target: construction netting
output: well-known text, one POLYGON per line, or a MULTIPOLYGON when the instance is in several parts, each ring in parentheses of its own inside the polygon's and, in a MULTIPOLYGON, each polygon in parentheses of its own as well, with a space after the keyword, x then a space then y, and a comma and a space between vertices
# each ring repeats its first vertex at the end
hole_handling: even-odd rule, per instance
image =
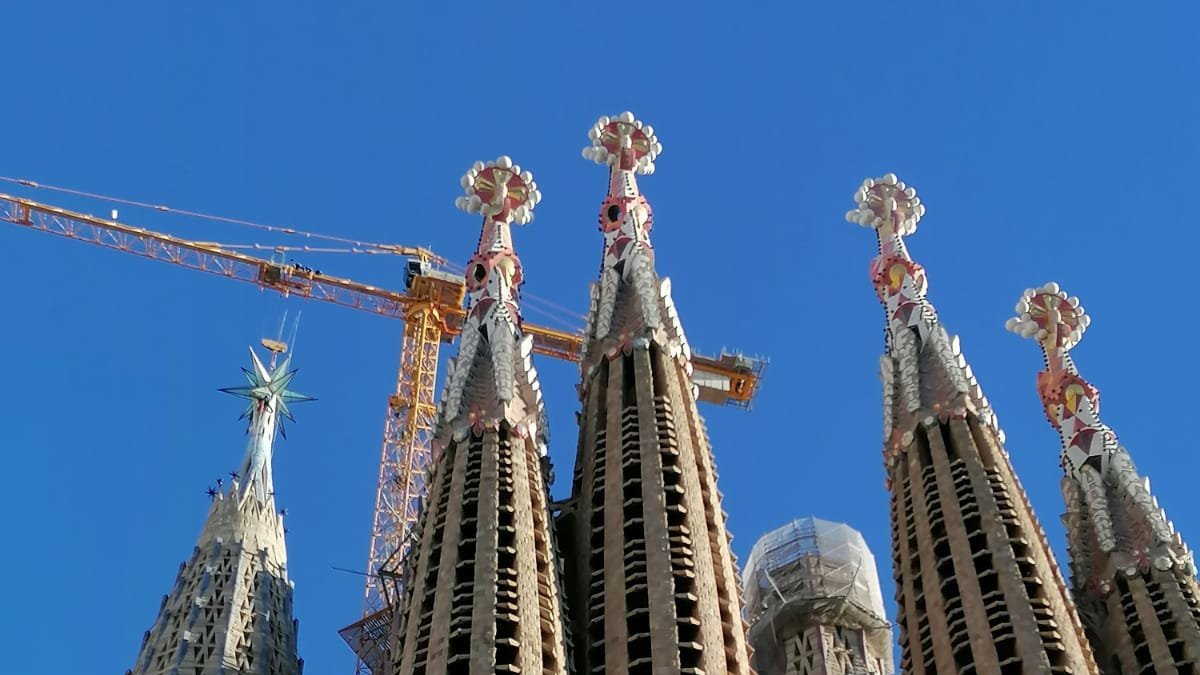
POLYGON ((844 603, 887 623, 874 557, 860 533, 847 525, 814 518, 796 520, 763 536, 753 547, 744 570, 743 580, 747 611, 751 619, 777 605, 809 601, 821 604, 844 603))

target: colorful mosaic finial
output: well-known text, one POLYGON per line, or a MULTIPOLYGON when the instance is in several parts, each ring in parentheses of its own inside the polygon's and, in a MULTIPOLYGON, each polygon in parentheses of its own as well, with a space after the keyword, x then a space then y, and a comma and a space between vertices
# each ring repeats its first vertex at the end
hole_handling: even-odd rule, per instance
POLYGON ((492 162, 476 162, 460 180, 466 194, 456 199, 456 206, 469 213, 480 213, 495 222, 527 224, 533 220, 533 208, 542 198, 530 171, 524 171, 507 156, 502 156, 492 162))
POLYGON ((996 426, 995 417, 960 349, 958 338, 949 335, 939 323, 936 311, 927 298, 928 284, 924 268, 909 255, 903 238, 914 233, 925 209, 915 190, 890 173, 880 178, 865 180, 854 195, 856 208, 846 213, 846 220, 872 229, 877 233, 879 253, 870 264, 870 276, 878 298, 885 310, 887 321, 888 351, 881 359, 881 374, 884 384, 884 423, 885 455, 893 460, 910 444, 918 421, 913 416, 927 408, 941 417, 961 417, 972 411, 987 425, 996 426), (928 347, 936 351, 943 374, 936 378, 920 372, 920 355, 928 347))
POLYGON ((1116 447, 1115 436, 1099 419, 1099 392, 1079 375, 1068 353, 1079 341, 1090 322, 1077 298, 1069 297, 1053 281, 1037 289, 1026 289, 1016 306, 1017 315, 1006 321, 1006 329, 1023 337, 1035 339, 1042 348, 1048 370, 1038 375, 1038 388, 1049 422, 1062 434, 1064 447, 1063 465, 1072 475, 1078 477, 1084 466, 1090 464, 1103 476, 1107 471, 1110 454, 1108 446, 1116 447))
POLYGON ((479 243, 467 266, 466 283, 468 309, 462 332, 459 352, 448 371, 443 399, 443 420, 449 422, 467 412, 467 426, 492 427, 504 420, 519 433, 533 433, 545 451, 541 393, 531 361, 532 339, 522 334, 519 301, 519 288, 523 282, 522 266, 512 244, 512 224, 525 225, 533 220, 533 210, 542 198, 531 172, 515 165, 509 157, 502 156, 488 163, 476 162, 461 179, 465 194, 456 199, 456 206, 465 212, 483 214, 483 224, 479 243), (481 396, 472 396, 472 386, 468 380, 476 357, 485 353, 490 357, 495 400, 482 400, 481 396), (524 389, 527 395, 528 401, 521 401, 524 389))
POLYGON ((588 134, 592 143, 583 149, 583 157, 591 160, 598 164, 606 164, 625 171, 634 171, 643 175, 653 174, 655 168, 654 161, 662 151, 662 146, 655 135, 652 127, 644 124, 635 118, 632 112, 627 111, 615 117, 601 116, 588 134))
POLYGON ((1078 343, 1091 320, 1086 314, 1077 297, 1070 297, 1059 289, 1058 284, 1051 282, 1039 289, 1027 289, 1016 305, 1017 316, 1010 318, 1006 324, 1007 329, 1024 337, 1036 339, 1047 353, 1067 352, 1078 343))
POLYGON ((895 174, 890 173, 878 179, 866 179, 854 196, 858 208, 847 213, 847 220, 878 230, 882 233, 894 233, 899 236, 907 236, 915 233, 919 221, 925 212, 925 207, 917 197, 915 189, 898 180, 895 174))
POLYGON ((586 371, 590 367, 587 352, 593 341, 605 341, 605 352, 611 357, 632 347, 633 342, 648 338, 660 344, 672 355, 683 355, 690 362, 690 351, 671 298, 669 280, 658 278, 654 265, 654 251, 649 237, 654 218, 649 203, 639 190, 636 176, 654 173, 655 161, 663 149, 652 127, 637 120, 631 112, 625 112, 615 117, 601 116, 589 131, 590 145, 583 150, 583 157, 610 168, 608 193, 599 211, 599 228, 606 238, 599 282, 593 287, 585 343, 585 354, 580 366, 586 371), (636 318, 626 317, 619 326, 614 326, 618 292, 623 285, 628 285, 638 298, 636 318))
POLYGON ((880 300, 888 311, 889 328, 893 331, 917 327, 923 338, 927 336, 928 329, 936 320, 936 313, 926 298, 927 282, 923 267, 912 260, 905 246, 903 237, 913 234, 925 210, 914 188, 907 186, 890 173, 881 178, 865 180, 854 196, 858 208, 847 213, 847 220, 875 230, 879 239, 880 255, 872 262, 871 271, 872 281, 880 300))
MULTIPOLYGON (((1037 375, 1037 389, 1050 424, 1059 432, 1062 445, 1061 464, 1078 487, 1070 486, 1069 494, 1078 493, 1087 506, 1090 521, 1102 553, 1112 553, 1118 549, 1118 539, 1114 529, 1112 507, 1131 503, 1139 513, 1133 518, 1126 514, 1121 521, 1144 525, 1134 550, 1151 549, 1175 540, 1164 515, 1149 491, 1148 482, 1139 476, 1127 451, 1119 443, 1113 430, 1101 421, 1099 391, 1079 374, 1070 354, 1091 322, 1078 299, 1062 291, 1057 283, 1050 282, 1039 288, 1025 290, 1015 308, 1017 315, 1006 321, 1006 328, 1020 336, 1036 340, 1043 351, 1046 369, 1037 375), (1114 487, 1123 498, 1113 500, 1107 492, 1114 487)), ((1181 549, 1175 559, 1163 551, 1155 561, 1156 565, 1169 567, 1176 562, 1190 564, 1190 556, 1181 549)), ((1125 555, 1124 569, 1135 570, 1138 566, 1133 549, 1125 555)))

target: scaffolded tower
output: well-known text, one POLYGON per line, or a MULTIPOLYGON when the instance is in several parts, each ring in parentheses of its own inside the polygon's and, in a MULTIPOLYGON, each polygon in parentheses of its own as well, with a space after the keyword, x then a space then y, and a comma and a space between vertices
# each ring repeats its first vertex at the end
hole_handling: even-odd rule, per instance
POLYGON ((893 675, 892 630, 887 621, 874 558, 861 534, 847 525, 813 518, 798 519, 761 537, 750 552, 744 580, 746 606, 750 621, 749 639, 754 650, 753 664, 760 675, 893 675))
POLYGON ((292 617, 292 584, 287 575, 283 519, 276 511, 272 478, 272 449, 281 416, 291 419, 288 404, 311 399, 287 389, 296 371, 289 370, 290 359, 266 367, 251 349, 252 370, 244 370, 248 385, 221 390, 250 400, 244 416, 249 418, 248 443, 245 457, 226 489, 210 490, 212 505, 191 559, 182 564, 171 594, 164 596, 156 623, 146 634, 135 666, 126 675, 300 675, 303 662, 296 657, 297 623, 292 617))
POLYGON ((1077 300, 1052 283, 1025 291, 1006 327, 1022 336, 1034 338, 1042 348, 1047 369, 1037 376, 1037 388, 1050 423, 1060 433, 1062 444, 1061 463, 1065 472, 1062 487, 1068 510, 1063 518, 1067 527, 1074 594, 1098 659, 1106 673, 1155 673, 1159 675, 1196 672, 1200 667, 1200 594, 1193 557, 1150 491, 1149 481, 1138 474, 1129 454, 1099 417, 1099 392, 1077 372, 1070 353, 1091 321, 1077 300))
POLYGON ((616 118, 601 117, 590 133, 592 143, 583 156, 610 167, 609 193, 599 212, 604 248, 599 282, 593 285, 584 341, 581 431, 572 498, 564 529, 573 540, 568 574, 579 670, 586 673, 749 673, 749 658, 739 596, 737 572, 721 507, 712 454, 690 380, 690 352, 671 297, 669 282, 656 276, 649 236, 652 219, 649 205, 637 188, 636 174, 650 174, 661 147, 652 130, 627 112, 616 118))
POLYGON ((880 252, 871 265, 872 281, 887 314, 887 351, 881 361, 884 401, 884 456, 891 496, 893 555, 902 653, 901 670, 906 673, 1095 673, 1096 668, 1077 615, 1044 534, 1010 464, 996 419, 959 348, 958 339, 947 334, 926 296, 925 271, 908 255, 903 238, 913 233, 924 210, 914 191, 890 174, 881 179, 865 181, 856 194, 857 207, 846 218, 877 231, 880 252))
POLYGON ((530 174, 503 157, 491 163, 477 163, 462 180, 467 194, 456 202, 460 208, 485 217, 478 249, 468 264, 466 280, 469 306, 458 354, 449 364, 434 443, 435 462, 406 577, 407 585, 392 635, 392 672, 399 674, 568 673, 565 627, 557 558, 548 505, 547 433, 539 381, 531 360, 532 338, 522 334, 518 295, 523 270, 512 246, 511 225, 528 223, 540 195, 530 174))

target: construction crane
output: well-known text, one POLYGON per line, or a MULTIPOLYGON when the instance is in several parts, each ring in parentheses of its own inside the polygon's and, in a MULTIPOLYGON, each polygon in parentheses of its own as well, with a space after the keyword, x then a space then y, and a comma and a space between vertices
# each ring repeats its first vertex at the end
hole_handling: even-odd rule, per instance
MULTIPOLYGON (((394 291, 320 273, 301 265, 253 257, 217 243, 188 240, 122 223, 106 219, 0 193, 0 221, 245 282, 288 296, 319 300, 404 321, 404 328, 396 390, 389 396, 377 488, 362 619, 340 632, 359 657, 358 671, 365 674, 378 667, 386 641, 390 609, 402 587, 399 570, 409 547, 409 534, 416 523, 427 472, 433 460, 431 443, 436 421, 436 382, 440 347, 459 335, 464 317, 465 279, 440 268, 446 261, 425 248, 385 245, 381 251, 406 257, 405 291, 394 291)), ((766 361, 724 352, 719 357, 691 356, 700 401, 746 408, 752 404, 766 361)), ((533 353, 576 362, 582 357, 582 331, 569 332, 523 323, 524 332, 533 337, 533 353)))

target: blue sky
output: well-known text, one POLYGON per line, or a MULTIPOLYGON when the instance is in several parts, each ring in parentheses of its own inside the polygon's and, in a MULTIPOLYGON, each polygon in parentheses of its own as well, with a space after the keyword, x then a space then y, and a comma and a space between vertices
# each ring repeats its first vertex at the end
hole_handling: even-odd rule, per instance
MULTIPOLYGON (((671 277, 685 329, 699 351, 737 348, 772 358, 755 410, 706 409, 737 552, 743 559, 759 534, 803 514, 847 521, 864 532, 879 561, 890 612, 889 539, 881 454, 878 365, 884 321, 866 274, 875 236, 842 219, 862 178, 893 171, 916 188, 929 210, 908 246, 929 273, 931 299, 962 346, 1007 433, 1011 457, 1060 559, 1064 559, 1056 437, 1042 416, 1032 383, 1041 362, 1037 348, 1002 329, 1021 290, 1054 279, 1082 299, 1095 321, 1074 355, 1083 374, 1103 390, 1104 418, 1120 435, 1185 537, 1200 538, 1200 514, 1190 497, 1198 470, 1190 391, 1200 372, 1191 352, 1197 246, 1194 159, 1200 149, 1200 64, 1193 51, 1197 11, 1120 4, 992 3, 763 3, 747 10, 679 3, 616 7, 578 3, 248 3, 235 7, 157 2, 95 3, 43 1, 6 7, 0 54, 6 70, 0 175, 373 241, 428 245, 461 264, 478 239, 478 220, 453 209, 460 174, 474 161, 506 153, 534 173, 545 196, 532 225, 515 233, 529 292, 582 314, 601 251, 594 218, 605 191, 605 171, 578 156, 595 117, 629 109, 655 127, 666 149, 642 188, 655 207, 659 273, 671 277)), ((0 336, 4 552, 0 559, 0 664, 21 675, 122 672, 129 667, 207 513, 206 485, 236 466, 244 446, 239 402, 215 390, 237 384, 246 349, 295 306, 248 286, 0 224, 0 259, 6 279, 0 336)), ((384 410, 398 358, 400 324, 333 306, 304 305, 294 387, 321 400, 303 405, 275 457, 279 501, 288 509, 290 564, 307 673, 351 673, 352 657, 334 632, 360 613, 362 578, 329 569, 364 567, 384 410)), ((576 369, 568 363, 541 362, 562 496, 575 452, 576 369)), ((290 243, 255 231, 122 208, 123 220, 187 237, 239 243, 290 243)), ((402 260, 330 255, 303 258, 323 271, 399 289, 402 260)), ((106 215, 110 206, 37 190, 2 188, 23 196, 106 215)))

